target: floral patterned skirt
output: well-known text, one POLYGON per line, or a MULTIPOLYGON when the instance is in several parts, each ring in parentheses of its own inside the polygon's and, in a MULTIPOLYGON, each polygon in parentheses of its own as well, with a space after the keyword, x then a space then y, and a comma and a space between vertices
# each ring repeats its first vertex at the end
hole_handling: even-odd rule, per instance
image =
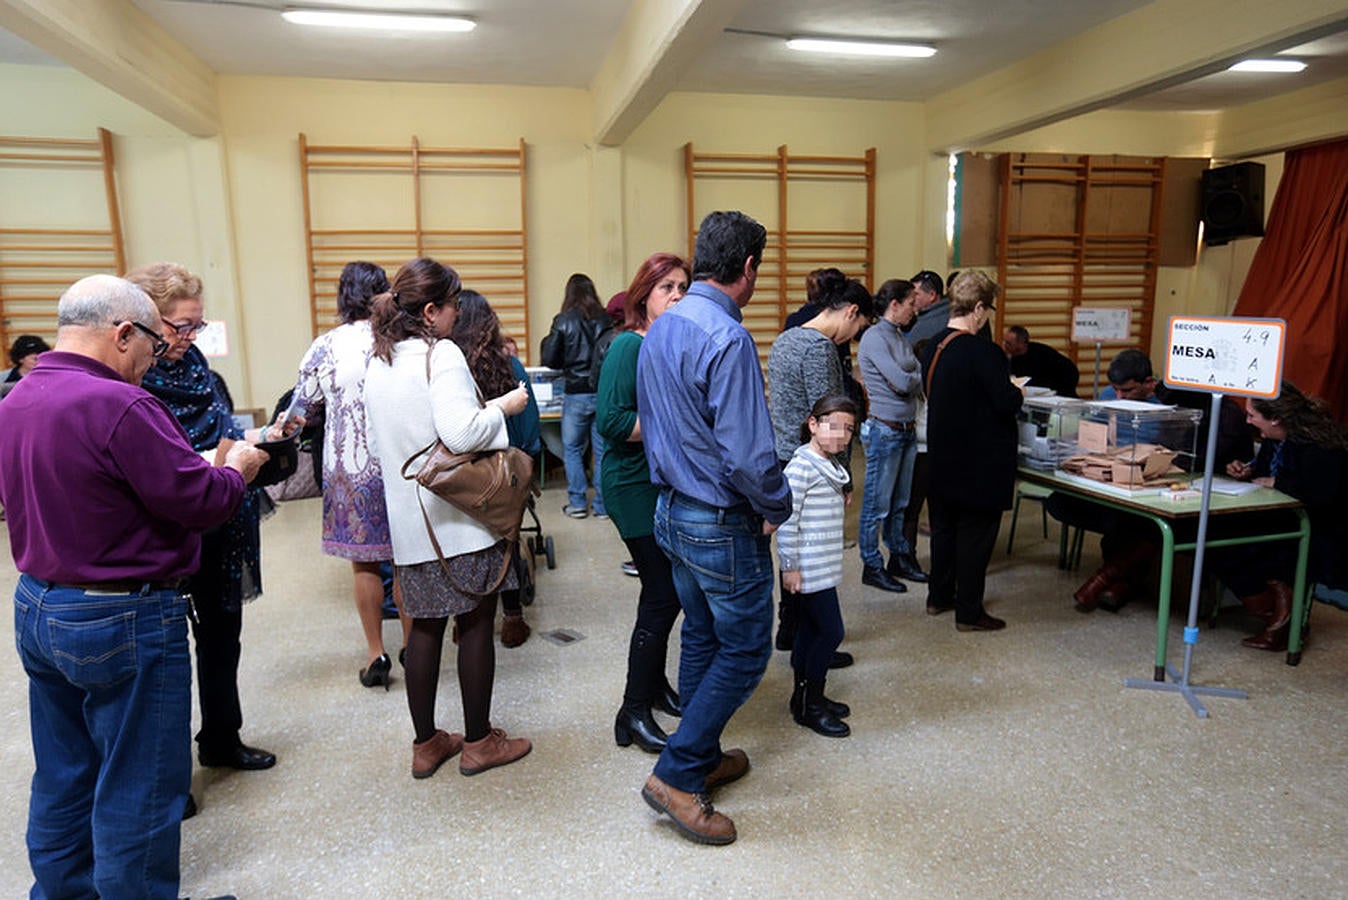
MULTIPOLYGON (((479 597, 498 575, 508 553, 506 541, 502 541, 488 548, 448 558, 442 563, 438 560, 409 565, 395 565, 395 573, 400 583, 404 613, 414 618, 445 618, 470 612, 477 608, 479 597)), ((520 587, 514 565, 508 568, 504 581, 496 589, 507 590, 520 587)))

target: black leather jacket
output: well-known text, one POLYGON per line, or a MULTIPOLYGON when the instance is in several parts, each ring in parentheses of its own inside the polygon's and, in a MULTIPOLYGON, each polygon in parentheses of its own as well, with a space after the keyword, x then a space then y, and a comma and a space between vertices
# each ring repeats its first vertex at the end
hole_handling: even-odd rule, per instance
POLYGON ((540 353, 542 365, 565 372, 564 389, 569 394, 594 393, 596 388, 590 385, 590 374, 595 346, 600 337, 612 328, 611 319, 606 315, 587 319, 578 311, 574 310, 559 315, 553 319, 550 332, 541 342, 540 353))

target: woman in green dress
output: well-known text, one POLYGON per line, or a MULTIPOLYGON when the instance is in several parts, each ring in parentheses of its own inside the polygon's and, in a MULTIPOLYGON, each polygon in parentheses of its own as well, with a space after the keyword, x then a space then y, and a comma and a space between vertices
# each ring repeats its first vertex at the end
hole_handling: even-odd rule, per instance
POLYGON ((651 323, 685 294, 692 274, 688 263, 674 254, 656 253, 640 266, 626 296, 625 329, 610 345, 601 368, 597 392, 596 427, 606 441, 601 474, 606 508, 636 564, 641 584, 636 621, 630 638, 626 686, 614 728, 616 744, 626 747, 634 743, 646 752, 660 753, 668 737, 651 715, 654 707, 676 717, 681 712, 678 697, 665 674, 668 639, 680 610, 669 563, 653 538, 653 518, 658 489, 652 484, 642 441, 636 394, 637 361, 642 341, 651 323))

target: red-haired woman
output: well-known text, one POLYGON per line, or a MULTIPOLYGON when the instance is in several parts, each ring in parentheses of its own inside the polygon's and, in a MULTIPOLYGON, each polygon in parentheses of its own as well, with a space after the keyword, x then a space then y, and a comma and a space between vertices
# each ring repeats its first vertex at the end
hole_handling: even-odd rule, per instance
POLYGON ((637 362, 642 341, 652 321, 684 296, 692 273, 686 261, 673 254, 657 253, 641 264, 628 290, 625 307, 625 329, 609 346, 600 374, 597 395, 596 426, 606 442, 602 468, 602 487, 608 511, 636 565, 641 583, 636 620, 630 641, 624 698, 615 722, 615 740, 620 747, 635 743, 646 752, 660 753, 668 737, 651 715, 653 706, 675 717, 681 713, 678 696, 670 685, 665 672, 668 639, 680 610, 668 560, 653 539, 653 519, 658 490, 652 483, 642 442, 636 391, 637 362))

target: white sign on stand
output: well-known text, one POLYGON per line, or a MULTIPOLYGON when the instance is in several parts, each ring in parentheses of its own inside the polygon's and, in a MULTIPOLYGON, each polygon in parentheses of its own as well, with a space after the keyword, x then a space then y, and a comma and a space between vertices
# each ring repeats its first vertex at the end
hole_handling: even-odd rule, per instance
POLYGON ((1071 338, 1073 342, 1086 343, 1121 342, 1126 343, 1130 341, 1131 310, 1124 308, 1098 308, 1076 307, 1073 311, 1071 338))
POLYGON ((1189 317, 1175 316, 1170 319, 1164 379, 1166 384, 1176 388, 1239 396, 1272 399, 1280 394, 1286 324, 1280 319, 1189 317))
POLYGON ((1205 392, 1211 395, 1199 514, 1187 622, 1184 631, 1185 657, 1181 673, 1166 664, 1164 672, 1177 680, 1166 684, 1159 672, 1154 680, 1125 679, 1125 687, 1179 693, 1201 719, 1207 717, 1207 711, 1197 696, 1208 695, 1234 699, 1247 699, 1245 690, 1196 686, 1190 683, 1192 656, 1199 634, 1197 623, 1204 568, 1219 425, 1224 394, 1255 398, 1275 399, 1280 393, 1286 322, 1278 319, 1191 317, 1170 317, 1164 381, 1168 386, 1205 392))

